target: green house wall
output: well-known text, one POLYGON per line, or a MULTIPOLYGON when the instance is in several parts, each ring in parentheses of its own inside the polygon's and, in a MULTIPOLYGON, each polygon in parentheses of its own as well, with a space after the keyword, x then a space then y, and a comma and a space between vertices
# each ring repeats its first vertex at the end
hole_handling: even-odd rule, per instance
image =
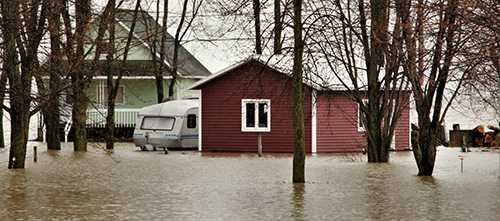
MULTIPOLYGON (((157 103, 156 81, 153 79, 122 79, 121 83, 124 87, 124 104, 116 104, 115 109, 139 109, 146 106, 152 105, 157 103)), ((178 100, 189 95, 196 95, 197 91, 190 91, 186 88, 197 81, 197 79, 179 79, 174 90, 174 94, 173 99, 178 100)), ((91 102, 101 108, 106 108, 104 106, 97 104, 97 99, 96 90, 100 84, 106 85, 107 79, 94 79, 91 84, 88 92, 91 102)), ((164 80, 164 97, 168 97, 168 85, 170 84, 170 80, 164 80)), ((92 103, 89 108, 90 109, 94 108, 93 107, 92 103)))

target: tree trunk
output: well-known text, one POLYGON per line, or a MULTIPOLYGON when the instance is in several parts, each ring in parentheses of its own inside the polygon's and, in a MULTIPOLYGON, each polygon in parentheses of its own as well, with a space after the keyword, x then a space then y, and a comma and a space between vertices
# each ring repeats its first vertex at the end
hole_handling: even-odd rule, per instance
MULTIPOLYGON (((3 64, 4 73, 8 78, 9 85, 10 107, 9 111, 11 119, 11 146, 9 156, 9 161, 8 168, 25 168, 26 147, 28 135, 31 99, 31 79, 35 64, 36 56, 33 52, 34 48, 27 48, 27 50, 21 47, 23 53, 19 53, 16 49, 16 37, 20 42, 19 29, 21 21, 19 13, 19 9, 20 5, 18 1, 2 1, 1 8, 2 12, 2 16, 5 22, 2 24, 3 34, 3 47, 4 51, 3 64), (21 57, 20 61, 17 59, 21 57), (19 71, 21 66, 21 72, 19 71)), ((26 19, 26 25, 33 25, 32 21, 26 19)), ((33 47, 37 45, 34 37, 33 42, 33 47)))
POLYGON ((179 63, 178 59, 179 55, 180 42, 182 38, 181 35, 182 29, 186 16, 188 1, 189 0, 184 0, 184 2, 181 16, 180 21, 175 34, 174 41, 174 47, 173 60, 171 70, 172 78, 169 87, 169 96, 173 98, 175 86, 178 76, 177 72, 178 70, 179 63))
POLYGON ((155 77, 156 82, 157 96, 157 102, 160 103, 163 101, 164 97, 164 92, 163 79, 163 73, 157 73, 155 77))
MULTIPOLYGON (((163 74, 161 74, 161 78, 157 77, 156 84, 157 82, 158 99, 158 103, 162 102, 164 97, 163 90, 164 90, 163 85, 163 75, 164 71, 168 68, 164 61, 167 59, 166 48, 166 42, 168 41, 167 36, 168 22, 167 24, 168 18, 168 1, 164 1, 163 10, 164 13, 162 21, 161 34, 160 56, 159 70, 158 72, 163 74), (161 90, 161 95, 160 93, 161 90)), ((170 94, 170 87, 169 89, 169 96, 174 96, 170 94)), ((172 90, 172 94, 173 94, 173 88, 172 90)))
MULTIPOLYGON (((28 139, 29 121, 30 117, 31 91, 31 76, 26 76, 30 70, 25 69, 30 69, 30 65, 27 61, 27 67, 19 73, 17 70, 18 65, 13 65, 13 69, 9 70, 10 74, 9 79, 10 111, 11 121, 11 144, 9 160, 9 168, 25 168, 26 148, 28 139)), ((10 58, 6 60, 18 60, 14 58, 10 59, 10 58)), ((7 64, 16 64, 8 61, 7 64)))
MULTIPOLYGON (((56 92, 56 95, 50 96, 47 106, 44 110, 43 114, 44 118, 44 122, 46 126, 46 135, 47 149, 52 150, 61 150, 60 139, 60 106, 59 97, 56 92)), ((48 93, 52 93, 52 91, 48 93)), ((51 80, 52 82, 52 77, 51 80)))
MULTIPOLYGON (((119 82, 115 83, 117 87, 115 88, 112 82, 113 80, 113 76, 112 72, 109 67, 108 67, 107 90, 108 90, 107 107, 106 125, 105 126, 106 130, 105 135, 106 145, 106 149, 114 149, 115 131, 115 123, 114 119, 115 113, 115 102, 117 91, 119 87, 119 82)), ((110 65, 112 64, 108 62, 108 66, 110 65)))
POLYGON ((431 176, 433 172, 436 154, 436 149, 437 141, 436 143, 437 132, 437 128, 432 126, 433 124, 428 121, 426 122, 422 122, 417 136, 416 143, 413 142, 414 139, 412 137, 412 142, 413 150, 417 165, 419 169, 418 175, 431 176))
POLYGON ((47 107, 43 110, 44 122, 46 126, 46 135, 47 149, 52 150, 61 150, 60 139, 60 108, 59 93, 61 89, 61 85, 60 81, 61 75, 60 75, 62 55, 60 50, 60 42, 61 22, 60 17, 62 12, 61 8, 63 3, 58 0, 54 1, 52 7, 54 9, 50 12, 49 19, 49 28, 51 49, 50 62, 49 97, 47 107))
MULTIPOLYGON (((10 105, 11 127, 11 145, 9 161, 9 168, 25 168, 26 147, 28 139, 29 122, 30 116, 31 94, 31 81, 32 61, 26 61, 22 63, 27 67, 22 68, 20 74, 17 70, 18 64, 11 66, 15 69, 10 69, 9 84, 10 105)), ((16 60, 15 58, 11 60, 16 60)))
MULTIPOLYGON (((4 128, 3 127, 4 123, 3 120, 4 116, 4 112, 3 108, 0 108, 0 148, 4 148, 5 146, 4 128)), ((5 71, 0 77, 0 101, 4 102, 5 96, 6 87, 7 83, 7 77, 5 73, 5 71)))
POLYGON ((282 29, 281 6, 281 1, 279 0, 274 0, 274 53, 277 54, 281 54, 282 44, 281 36, 282 34, 282 29))
MULTIPOLYGON (((85 73, 90 70, 85 70, 84 59, 85 50, 84 45, 86 42, 86 37, 85 37, 89 27, 90 15, 91 8, 89 0, 76 0, 75 3, 76 27, 76 49, 74 61, 78 69, 73 72, 71 78, 73 89, 73 99, 72 114, 74 134, 74 151, 87 151, 86 111, 89 104, 89 100, 87 96, 87 89, 90 83, 91 77, 87 77, 85 73)), ((97 37, 98 38, 97 43, 99 43, 102 37, 100 32, 97 37)), ((95 59, 96 61, 99 57, 101 52, 97 52, 95 59)))
POLYGON ((74 151, 87 151, 87 139, 86 122, 87 118, 86 111, 88 107, 89 103, 88 98, 86 94, 87 90, 87 86, 83 85, 82 82, 78 83, 74 81, 73 84, 74 88, 73 99, 72 117, 73 121, 74 139, 74 151))
MULTIPOLYGON (((106 149, 114 149, 115 133, 115 123, 114 119, 115 113, 115 102, 116 96, 118 92, 120 83, 120 79, 115 80, 117 81, 113 85, 113 69, 115 53, 116 53, 115 46, 115 0, 109 0, 111 9, 107 17, 109 17, 109 21, 110 21, 108 25, 109 39, 107 50, 108 55, 107 58, 107 63, 105 68, 107 71, 107 84, 108 96, 107 101, 108 105, 106 121, 106 135, 105 133, 106 141, 106 149)), ((118 74, 121 75, 121 73, 118 74)))
POLYGON ((254 17, 255 27, 255 34, 256 50, 256 54, 261 55, 262 53, 261 39, 260 22, 260 0, 253 0, 254 17))
POLYGON ((385 67, 388 47, 388 36, 387 38, 388 18, 387 14, 388 6, 388 1, 384 0, 371 0, 371 12, 372 24, 370 34, 370 51, 367 62, 368 66, 367 70, 368 96, 368 111, 365 112, 366 118, 366 127, 368 138, 368 162, 388 162, 389 154, 390 142, 384 142, 382 135, 382 114, 380 101, 381 99, 381 89, 379 81, 379 77, 380 69, 385 67))
MULTIPOLYGON (((432 81, 429 83, 425 97, 422 91, 414 92, 419 120, 420 133, 418 141, 419 150, 421 155, 421 160, 417 160, 419 171, 418 175, 431 176, 433 172, 436 154, 437 138, 438 127, 441 123, 440 117, 445 87, 447 82, 452 60, 454 56, 456 48, 454 44, 455 20, 456 16, 457 4, 457 0, 449 0, 446 6, 442 5, 445 15, 441 22, 437 36, 437 42, 435 47, 431 70, 429 76, 432 81), (442 48, 445 41, 446 43, 446 50, 442 48)), ((422 88, 415 79, 412 82, 414 90, 422 88)))
POLYGON ((115 129, 114 118, 115 100, 114 98, 108 100, 108 107, 106 119, 106 126, 105 124, 106 131, 105 135, 106 139, 106 149, 114 149, 115 129))
POLYGON ((11 101, 11 143, 9 159, 9 164, 8 168, 25 168, 26 148, 27 143, 28 139, 29 119, 29 105, 23 105, 21 102, 25 101, 22 99, 18 99, 18 101, 11 101))
POLYGON ((293 182, 305 182, 305 140, 302 101, 302 73, 303 49, 304 45, 302 37, 302 29, 303 31, 301 12, 302 0, 293 0, 294 14, 294 60, 292 76, 292 96, 293 100, 292 105, 294 136, 294 146, 293 169, 293 182))

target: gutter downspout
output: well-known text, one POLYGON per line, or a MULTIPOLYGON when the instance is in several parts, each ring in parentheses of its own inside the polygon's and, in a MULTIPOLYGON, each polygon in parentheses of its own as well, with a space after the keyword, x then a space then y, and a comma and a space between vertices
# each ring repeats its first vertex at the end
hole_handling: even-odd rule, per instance
POLYGON ((317 105, 316 96, 316 90, 313 90, 311 94, 311 112, 312 116, 311 123, 311 151, 314 155, 317 151, 317 139, 316 134, 317 136, 317 131, 316 114, 317 110, 316 103, 317 105))

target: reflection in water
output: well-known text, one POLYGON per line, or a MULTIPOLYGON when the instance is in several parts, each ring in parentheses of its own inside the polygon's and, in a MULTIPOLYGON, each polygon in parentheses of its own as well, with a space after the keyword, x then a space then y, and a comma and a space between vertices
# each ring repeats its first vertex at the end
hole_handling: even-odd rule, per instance
POLYGON ((368 207, 366 208, 369 214, 369 218, 375 220, 384 220, 384 214, 387 209, 386 205, 390 205, 388 193, 391 189, 388 182, 386 182, 385 173, 380 173, 388 166, 387 163, 369 163, 365 171, 364 179, 367 186, 365 191, 367 203, 368 207))
POLYGON ((305 220, 304 217, 304 203, 305 205, 304 199, 305 187, 305 183, 294 183, 293 186, 293 195, 292 199, 293 205, 292 217, 296 220, 305 220))
MULTIPOLYGON (((233 153, 200 153, 196 151, 173 150, 166 156, 163 151, 140 151, 131 144, 116 144, 115 150, 109 153, 97 147, 92 147, 86 152, 74 152, 70 143, 64 145, 61 151, 47 151, 43 143, 29 143, 38 146, 38 162, 26 160, 26 169, 13 170, 8 190, 4 190, 10 173, 7 169, 8 151, 0 151, 0 212, 2 220, 340 220, 497 220, 500 216, 500 181, 498 177, 498 153, 471 152, 466 155, 466 170, 461 174, 458 159, 458 149, 440 149, 437 156, 435 175, 431 177, 415 176, 418 172, 411 152, 391 152, 391 163, 372 164, 357 160, 345 161, 345 155, 329 154, 308 155, 306 159, 306 183, 291 183, 292 165, 292 154, 269 154, 257 158, 257 154, 233 153)), ((33 159, 32 148, 28 148, 28 159, 33 159)))
POLYGON ((439 190, 440 189, 438 184, 435 178, 431 176, 418 176, 418 178, 421 182, 422 186, 422 189, 419 193, 417 190, 416 194, 424 194, 429 199, 425 201, 425 204, 423 201, 421 206, 425 206, 426 209, 425 209, 428 217, 434 219, 438 219, 441 217, 440 210, 441 212, 440 204, 441 202, 445 202, 447 200, 443 200, 441 196, 441 192, 437 190, 439 190))
POLYGON ((7 199, 6 209, 9 214, 13 214, 17 216, 21 215, 28 209, 29 201, 26 196, 29 190, 26 189, 26 185, 23 185, 26 181, 25 171, 23 170, 14 169, 10 175, 10 182, 8 188, 5 189, 5 196, 7 199), (18 183, 22 185, 13 185, 18 183))

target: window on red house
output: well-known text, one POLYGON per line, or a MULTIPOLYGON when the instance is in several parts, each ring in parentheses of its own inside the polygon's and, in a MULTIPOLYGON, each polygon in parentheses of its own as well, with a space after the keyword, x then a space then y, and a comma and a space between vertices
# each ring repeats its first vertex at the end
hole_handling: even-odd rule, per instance
POLYGON ((270 132, 270 99, 242 99, 242 132, 270 132))

